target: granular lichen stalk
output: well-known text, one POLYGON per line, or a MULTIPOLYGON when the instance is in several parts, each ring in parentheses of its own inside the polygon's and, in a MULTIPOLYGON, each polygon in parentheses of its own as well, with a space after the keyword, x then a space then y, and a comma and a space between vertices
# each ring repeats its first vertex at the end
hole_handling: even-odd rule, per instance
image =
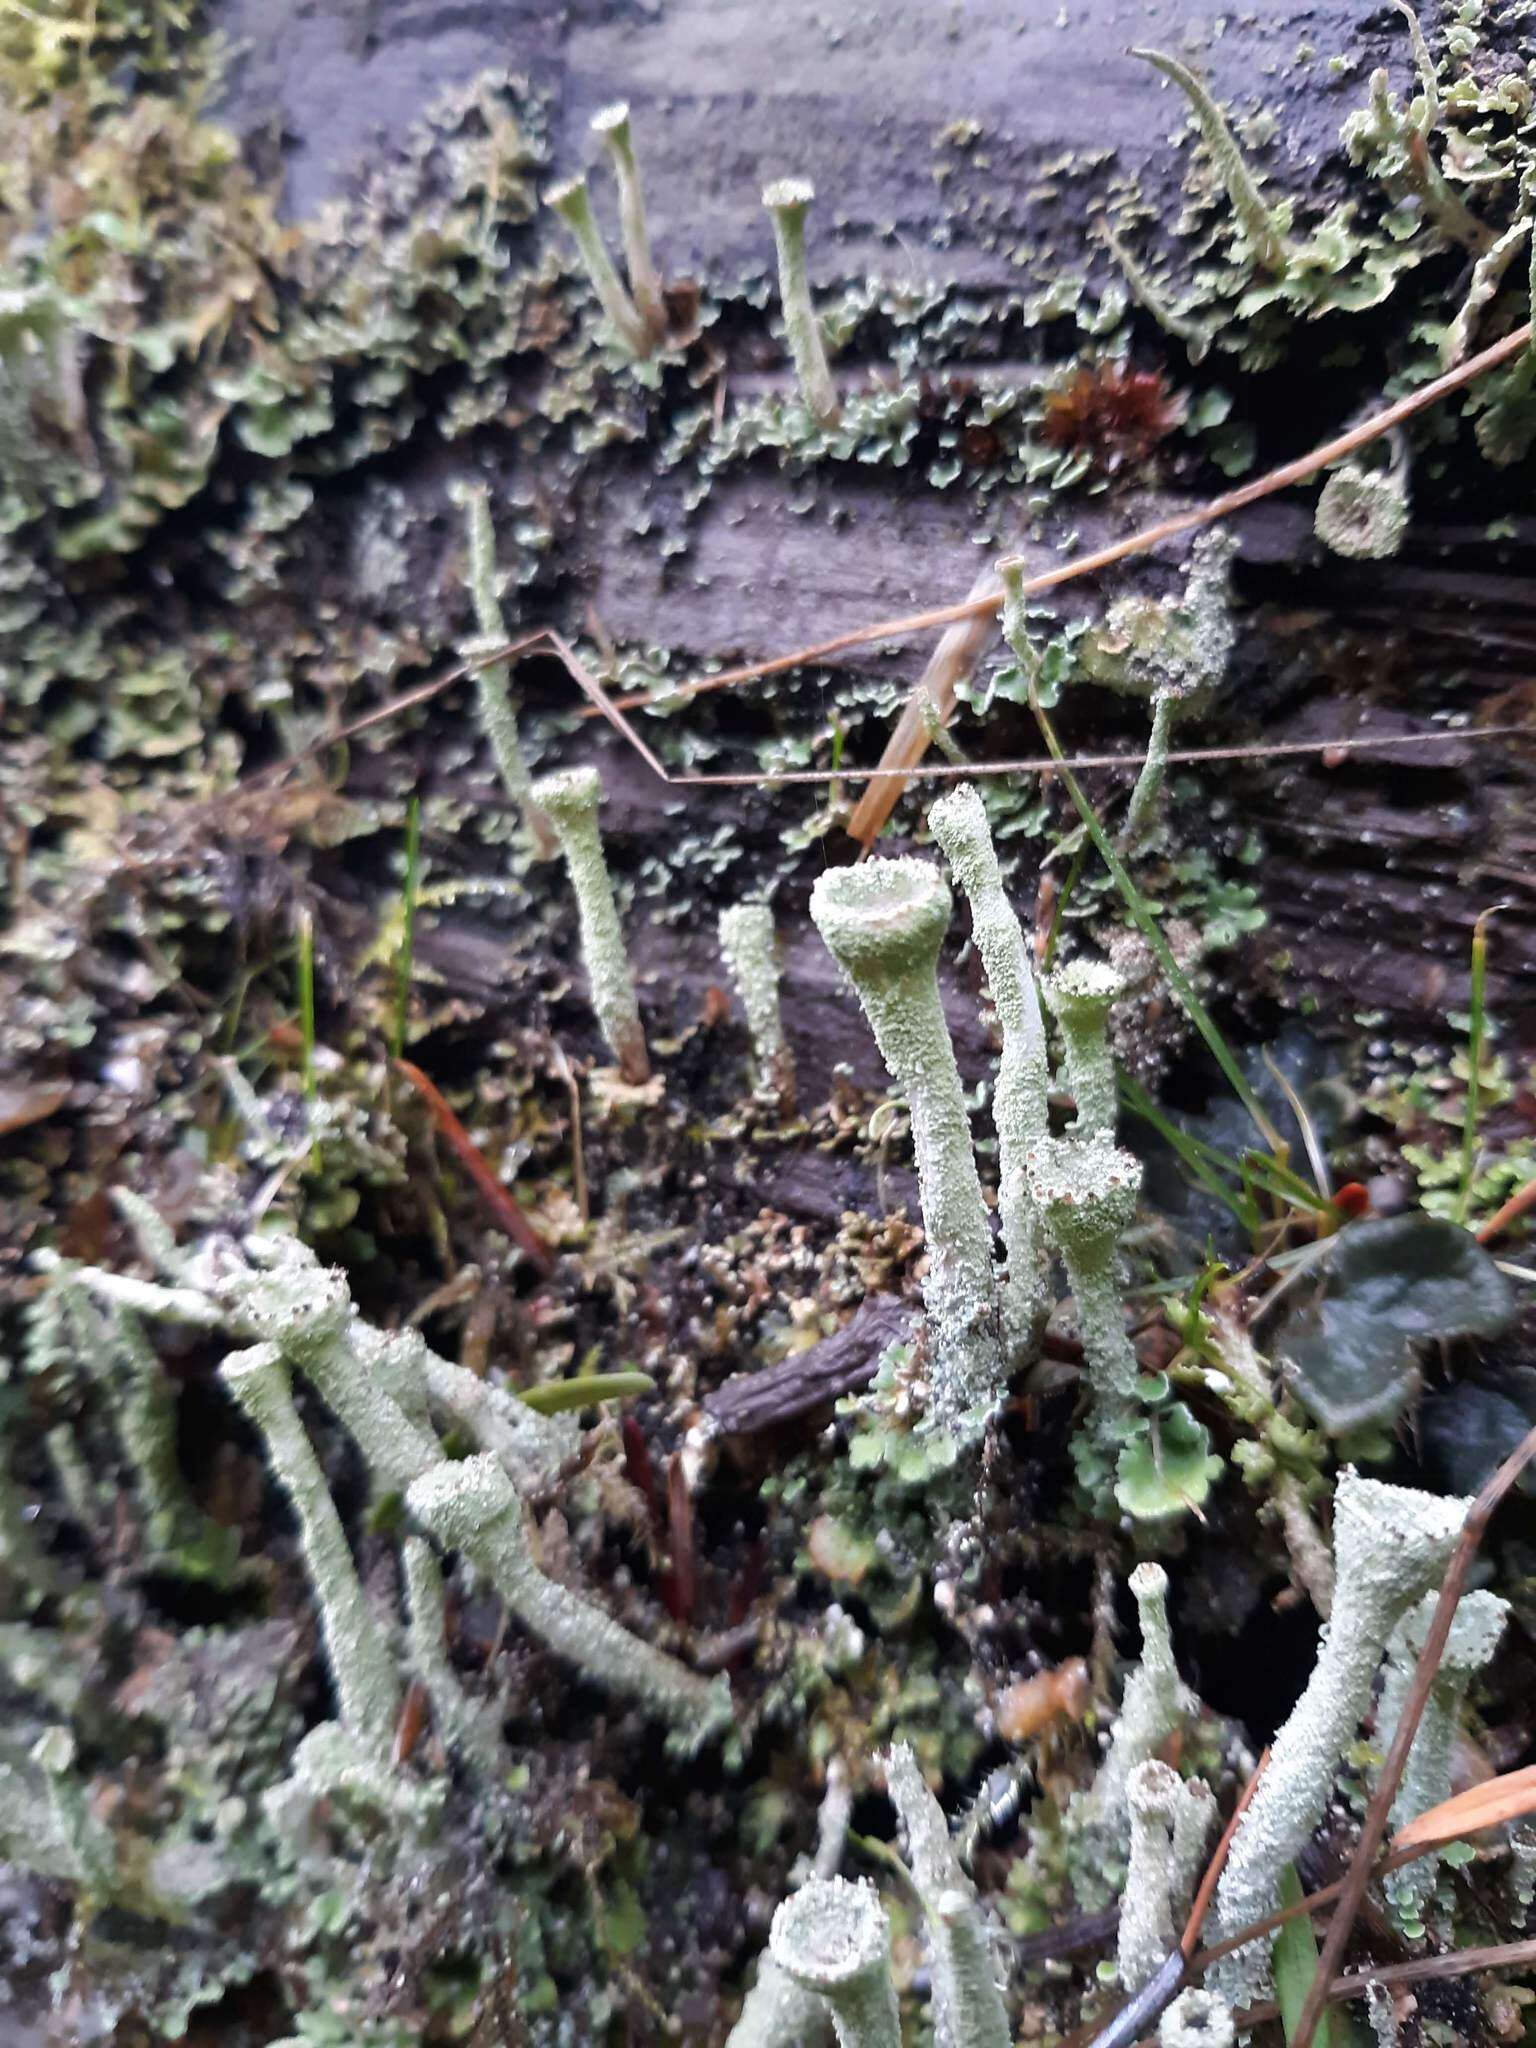
POLYGON ((932 805, 927 822, 970 902, 973 936, 982 958, 1003 1037, 993 1109, 999 1149, 999 1204, 1008 1265, 1008 1285, 1002 1301, 1003 1327, 1010 1364, 1017 1368, 1029 1359, 1046 1305, 1040 1227, 1024 1164, 1029 1147, 1047 1132, 1049 1068, 1039 993, 1019 919, 1006 897, 983 802, 974 786, 963 784, 932 805))
POLYGON ((597 823, 603 788, 596 770, 583 767, 548 776, 535 785, 534 796, 551 819, 577 900, 583 954, 587 968, 592 1006, 605 1038, 626 1082, 637 1085, 650 1077, 650 1063, 617 905, 597 823))
POLYGON ((555 186, 546 193, 546 203, 559 214, 572 234, 589 280, 607 319, 625 348, 636 358, 645 358, 652 350, 652 336, 647 324, 613 264, 596 223, 585 178, 577 176, 555 186))
POLYGON ((939 1427, 951 1427, 991 1405, 1004 1383, 991 1233, 974 1155, 964 1094, 939 996, 935 967, 952 908, 950 892, 938 869, 915 859, 879 860, 823 873, 811 893, 810 913, 829 949, 854 983, 886 1065, 907 1094, 930 1267, 924 1290, 931 1326, 933 1362, 931 1415, 939 1427))
POLYGON ((899 2010, 890 1968, 890 1927, 873 1886, 835 1878, 814 1878, 777 1908, 770 1932, 770 1956, 792 1981, 824 2000, 831 2013, 840 2048, 900 2048, 899 2010))
MULTIPOLYGON (((532 778, 523 753, 507 664, 493 662, 477 668, 475 678, 479 715, 503 785, 517 806, 532 836, 538 857, 549 858, 556 849, 552 824, 533 798, 532 778)), ((487 489, 482 483, 461 484, 454 494, 464 508, 469 582, 480 639, 493 647, 505 645, 507 634, 499 597, 494 537, 487 489)), ((467 659, 481 651, 478 642, 463 648, 467 659)))
POLYGON ((909 1865, 922 1903, 934 1956, 934 2005, 937 2036, 968 2048, 1011 2048, 1012 2035, 1001 1987, 999 1959, 976 1889, 960 1865, 943 1811, 923 1776, 910 1745, 898 1743, 887 1758, 887 1789, 902 1823, 909 1865))
POLYGON ((1138 1371, 1134 1348, 1126 1331, 1122 1303, 1119 1240, 1134 1215, 1142 1174, 1140 1162, 1108 1141, 1080 1138, 1041 1138, 1029 1151, 1026 1162, 1032 1193, 1050 1240, 1062 1257, 1076 1306, 1088 1380, 1093 1392, 1093 1430, 1101 1447, 1113 1453, 1119 1443, 1122 1426, 1135 1415, 1138 1371))
POLYGON ((690 1752, 722 1734, 733 1714, 729 1687, 723 1676, 708 1681, 622 1627, 610 1615, 540 1570, 530 1551, 523 1505, 512 1481, 493 1455, 485 1454, 436 1466, 408 1487, 405 1500, 411 1513, 443 1547, 461 1552, 507 1603, 509 1610, 524 1627, 593 1683, 636 1699, 675 1730, 675 1741, 690 1752))
POLYGON ((810 180, 790 178, 771 183, 763 189, 762 202, 772 217, 778 256, 781 310, 803 400, 818 425, 829 426, 836 421, 840 408, 821 329, 811 298, 805 255, 805 218, 816 193, 810 180))
POLYGON ((1093 1140, 1112 1144, 1117 1127, 1117 1086, 1107 1027, 1114 1003, 1125 994, 1125 979, 1110 964, 1079 958, 1058 969, 1044 981, 1044 998, 1062 1033, 1068 1082, 1077 1108, 1072 1131, 1093 1140))
POLYGON ((591 120, 590 129, 608 148, 619 190, 622 239, 631 290, 640 315, 653 341, 660 343, 667 334, 668 318, 660 279, 651 248, 639 170, 634 151, 628 103, 617 102, 600 110, 591 120))
MULTIPOLYGON (((1216 1897, 1216 1919, 1223 1938, 1276 1909, 1282 1873, 1303 1850, 1326 1810, 1340 1759, 1366 1709, 1385 1645, 1399 1621, 1439 1581, 1449 1561, 1470 1504, 1357 1477, 1346 1467, 1336 1489, 1334 1522, 1336 1593, 1316 1665, 1300 1701, 1274 1740, 1267 1765, 1235 1835, 1216 1897)), ((1220 1965, 1219 1989, 1239 2004, 1266 1995, 1269 1983, 1268 1942, 1250 1943, 1220 1965)))
POLYGON ((727 907, 719 916, 719 942, 747 1017, 757 1072, 757 1086, 777 1096, 781 1107, 789 1108, 794 1098, 794 1067, 782 1021, 773 913, 767 904, 746 903, 727 907))
POLYGON ((377 1757, 386 1757, 402 1691, 392 1655, 360 1583, 332 1496, 293 1403, 286 1367, 275 1345, 262 1344, 225 1359, 220 1377, 263 1437, 274 1472, 291 1501, 298 1520, 306 1565, 314 1588, 342 1725, 358 1744, 377 1757))

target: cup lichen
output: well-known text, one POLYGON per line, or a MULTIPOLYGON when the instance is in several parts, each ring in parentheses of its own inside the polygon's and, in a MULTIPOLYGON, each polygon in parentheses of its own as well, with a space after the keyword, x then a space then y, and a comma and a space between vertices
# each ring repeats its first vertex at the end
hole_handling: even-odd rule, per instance
POLYGON ((720 914, 718 930, 721 949, 746 1014, 755 1063, 757 1087, 776 1097, 782 1110, 792 1107, 794 1096, 794 1062, 782 1024, 774 920, 771 908, 767 904, 747 903, 728 906, 720 914))
POLYGON ((583 955, 586 963, 593 1010, 625 1081, 636 1086, 650 1078, 650 1062, 613 885, 607 867, 598 822, 603 787, 595 769, 580 767, 545 777, 534 786, 534 796, 553 824, 577 901, 583 955))
POLYGON ((964 1094, 939 995, 935 967, 951 913, 951 894, 939 870, 918 859, 876 859, 821 874, 811 894, 810 913, 829 949, 853 982, 886 1065, 908 1097, 928 1254, 925 1300, 931 1324, 933 1357, 931 1418, 940 1428, 953 1428, 989 1408, 1005 1383, 991 1232, 974 1154, 964 1094))
POLYGON ((803 401, 818 425, 825 427, 834 424, 841 408, 828 362, 822 330, 812 303, 806 264, 805 219, 815 195, 813 183, 806 179, 788 178, 771 183, 763 189, 762 202, 772 217, 778 259, 781 311, 803 401))
POLYGON ((619 191, 622 240, 630 286, 636 306, 654 345, 666 339, 668 318, 660 276, 652 252, 639 169, 634 150, 629 105, 621 100, 601 109, 591 118, 590 130, 608 149, 619 191))
POLYGON ((872 1885, 836 1878, 813 1878, 778 1906, 770 1930, 770 1954, 777 1965, 799 1987, 820 1997, 830 2011, 840 2048, 900 2048, 899 2010, 891 1972, 889 1920, 872 1885))
POLYGON ((1121 1236, 1134 1216, 1142 1175, 1140 1162, 1108 1140, 1041 1137, 1025 1157, 1031 1190, 1049 1239, 1062 1258, 1076 1307, 1087 1375, 1093 1395, 1092 1426, 1096 1442, 1105 1452, 1117 1453, 1125 1425, 1135 1416, 1138 1366, 1122 1308, 1121 1236))
POLYGON ((1046 1308, 1041 1231, 1025 1164, 1029 1147, 1048 1132, 1049 1066, 1040 997, 1019 918, 1008 902, 981 795, 971 784, 962 784, 932 805, 927 822, 970 903, 973 933, 1001 1028, 1002 1046, 993 1105, 999 1152, 999 1203, 1007 1266, 1007 1287, 1002 1297, 1003 1331, 1010 1364, 1018 1368, 1032 1356, 1046 1308))
POLYGON ((628 353, 637 359, 645 359, 653 349, 652 332, 613 263, 596 222, 585 178, 579 175, 558 183, 545 194, 546 203, 560 216, 571 233, 589 281, 614 332, 628 353))

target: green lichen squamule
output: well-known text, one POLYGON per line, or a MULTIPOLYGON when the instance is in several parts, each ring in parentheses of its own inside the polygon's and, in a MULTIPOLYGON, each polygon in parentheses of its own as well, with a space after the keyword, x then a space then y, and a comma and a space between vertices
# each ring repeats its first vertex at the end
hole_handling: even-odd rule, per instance
POLYGON ((650 1062, 615 896, 597 822, 603 789, 595 769, 577 768, 544 778, 535 786, 534 795, 553 823, 576 898, 592 1007, 625 1081, 637 1085, 650 1077, 650 1062))
POLYGON ((1031 1357, 1046 1307, 1041 1232, 1025 1165, 1029 1147, 1047 1132, 1049 1071, 1044 1022, 1032 964, 1018 917, 1007 899, 981 796, 972 785, 961 785, 932 805, 927 822, 970 903, 974 936, 1003 1035, 993 1109, 999 1148, 999 1205, 1008 1266, 1008 1286, 1002 1298, 1003 1327, 1010 1364, 1016 1368, 1031 1357))
POLYGON ((805 254, 805 219, 816 192, 809 180, 789 178, 765 186, 761 201, 772 217, 778 258, 781 311, 802 397, 813 418, 824 427, 836 421, 840 408, 826 353, 823 335, 811 298, 805 254))
POLYGON ((1119 1243, 1134 1214, 1143 1170, 1134 1156, 1101 1139, 1073 1137, 1039 1139, 1026 1156, 1031 1189, 1048 1237, 1061 1256, 1076 1305, 1088 1381, 1093 1394, 1092 1428, 1101 1447, 1112 1454, 1119 1447, 1121 1427, 1136 1414, 1137 1361, 1124 1321, 1119 1243))
POLYGON ((393 1657, 361 1585, 332 1496, 291 1398, 287 1368, 275 1346, 260 1345, 228 1357, 220 1370, 221 1378, 262 1436, 274 1473, 292 1503, 298 1521, 306 1565, 316 1597, 326 1651, 343 1727, 370 1755, 387 1756, 400 1703, 401 1688, 393 1657))
MULTIPOLYGON (((554 828, 533 797, 532 779, 521 745, 507 664, 492 663, 476 670, 475 679, 479 714, 502 784, 520 811, 540 858, 549 858, 555 850, 554 828)), ((495 545, 488 491, 484 484, 462 484, 454 494, 464 508, 468 579, 480 639, 491 647, 505 645, 507 634, 499 597, 495 545)), ((473 658, 479 648, 474 643, 463 648, 466 658, 473 658)))
POLYGON ((504 1600, 517 1621, 593 1683, 639 1700, 648 1711, 672 1725, 678 1743, 691 1751, 722 1734, 733 1716, 729 1686, 723 1677, 707 1681, 622 1627, 610 1615, 539 1570, 529 1547, 523 1504, 511 1480, 493 1455, 484 1454, 435 1466, 406 1489, 409 1512, 443 1547, 461 1552, 504 1600))
POLYGON ((650 329, 610 258, 594 216, 584 177, 574 177, 555 186, 546 195, 546 203, 559 214, 571 233, 587 275, 603 311, 618 338, 631 355, 641 360, 651 353, 653 342, 650 329))
POLYGON ((782 1108, 792 1105, 794 1097, 794 1067, 782 1020, 773 912, 765 903, 728 906, 719 916, 719 943, 747 1017, 757 1074, 757 1085, 777 1097, 782 1108))
POLYGON ((991 1234, 971 1139, 964 1094, 939 996, 935 967, 952 910, 950 892, 938 869, 917 859, 878 859, 821 874, 811 893, 810 912, 826 944, 855 986, 885 1064, 908 1098, 928 1255, 924 1295, 931 1326, 933 1360, 930 1416, 940 1428, 955 1427, 991 1405, 1005 1384, 991 1234))
POLYGON ((934 2013, 936 2037, 972 2048, 1011 2048, 1012 2034, 1000 1982, 999 1956, 973 1884, 961 1868, 943 1812, 923 1776, 909 1744, 897 1744, 886 1762, 887 1789, 902 1823, 908 1862, 923 1908, 933 1952, 934 2013))
POLYGON ((600 110, 590 121, 591 132, 608 148, 619 190, 622 237, 630 285, 638 311, 654 343, 664 339, 669 325, 660 277, 651 248, 640 176, 634 150, 628 103, 617 102, 600 110))
POLYGON ((1223 112, 1200 79, 1180 61, 1164 53, 1142 47, 1131 50, 1132 55, 1146 61, 1177 85, 1189 101, 1214 167, 1231 202, 1237 220, 1259 265, 1278 276, 1290 269, 1292 253, 1273 212, 1264 199, 1223 112))
POLYGON ((830 2011, 840 2048, 901 2048, 899 2010, 891 1971, 889 1921, 872 1886, 837 1878, 815 1878, 778 1906, 770 1930, 770 1953, 775 1963, 794 1983, 823 2000, 830 2011))
MULTIPOLYGON (((1326 1810, 1339 1762, 1369 1704, 1372 1685, 1386 1645, 1399 1620, 1442 1578, 1471 1503, 1463 1499, 1444 1499, 1356 1476, 1346 1467, 1336 1488, 1334 1524, 1336 1583, 1333 1608, 1307 1689, 1271 1746, 1269 1761, 1235 1835, 1215 1901, 1216 1922, 1223 1939, 1276 1909, 1282 1872, 1300 1855, 1326 1810)), ((1246 2004, 1268 1994, 1270 1945, 1262 1939, 1241 1949, 1219 1966, 1218 1989, 1235 2004, 1246 2004)))

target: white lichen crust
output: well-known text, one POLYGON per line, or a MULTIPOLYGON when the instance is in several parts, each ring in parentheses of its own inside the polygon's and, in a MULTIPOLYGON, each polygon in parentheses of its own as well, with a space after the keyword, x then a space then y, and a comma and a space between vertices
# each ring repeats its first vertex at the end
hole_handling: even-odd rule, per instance
POLYGON ((651 351, 653 338, 646 321, 628 291, 610 257, 594 218, 584 177, 574 177, 555 186, 546 193, 546 203, 557 212, 570 230, 589 280, 605 314, 622 344, 635 358, 645 358, 651 351))
POLYGON ((777 250, 782 315, 803 400, 815 420, 824 427, 835 422, 840 408, 827 357, 823 335, 811 298, 805 255, 805 218, 815 195, 811 181, 791 178, 771 183, 763 189, 762 203, 771 214, 777 250))
POLYGON ((998 1954, 976 1890, 960 1865, 943 1811, 923 1776, 909 1744, 897 1744, 886 1760, 887 1787, 905 1833, 908 1863, 921 1898, 933 1952, 934 2013, 936 2038, 966 2044, 966 2048, 1011 2048, 1012 2036, 1000 1981, 998 1954))
MULTIPOLYGON (((1393 1831, 1452 1796, 1452 1764, 1462 1709, 1469 1684, 1496 1653, 1510 1611, 1509 1602, 1487 1591, 1475 1591, 1460 1599, 1390 1813, 1393 1831)), ((1377 1748, 1384 1753, 1393 1739, 1439 1598, 1432 1592, 1403 1618, 1387 1644, 1385 1670, 1377 1711, 1377 1748)), ((1387 1895, 1402 1914, 1416 1919, 1434 1891, 1436 1856, 1430 1853, 1387 1877, 1387 1895)))
POLYGON ((970 903, 973 932, 1003 1036, 993 1108, 999 1148, 999 1203, 1009 1282, 1002 1298, 1003 1335, 1010 1366, 1016 1369, 1030 1361, 1047 1306, 1042 1237, 1025 1164, 1028 1148, 1048 1131, 1049 1068, 1043 1015, 1029 952, 1018 917, 1007 900, 982 798, 972 785, 962 784, 932 805, 927 822, 970 903))
POLYGON ((602 797, 601 781, 595 769, 582 767, 548 776, 535 785, 534 798, 549 816, 559 840, 577 902, 582 946, 594 1013, 625 1080, 637 1085, 650 1077, 649 1059, 615 895, 604 855, 598 823, 598 810, 602 797))
POLYGON ((835 1878, 813 1878, 777 1908, 771 1927, 769 1949, 772 1959, 797 1985, 826 2001, 841 2048, 901 2048, 898 2006, 891 1973, 889 1922, 872 1885, 835 1878))
POLYGON ((631 290, 641 317, 653 342, 660 342, 667 334, 668 320, 659 273, 653 257, 638 166, 633 146, 628 103, 616 102, 596 112, 589 125, 592 133, 607 146, 619 189, 622 239, 631 290))
MULTIPOLYGON (((1442 1579, 1470 1504, 1361 1478, 1347 1467, 1336 1488, 1334 1522, 1336 1589, 1317 1662, 1302 1698, 1275 1739, 1266 1768, 1236 1833, 1215 1900, 1216 1923, 1223 1938, 1277 1909, 1281 1874, 1300 1855, 1326 1811, 1339 1761, 1365 1712, 1385 1645, 1404 1614, 1442 1579)), ((1235 2004, 1253 2003, 1269 1990, 1269 1943, 1252 1942, 1220 1966, 1219 1989, 1235 2004)))
POLYGON ((853 982, 886 1065, 907 1094, 928 1252, 925 1302, 930 1320, 933 1355, 931 1417, 939 1427, 953 1427, 991 1406, 1005 1383, 991 1233, 977 1169, 963 1090, 939 996, 935 965, 951 912, 951 892, 937 868, 911 858, 868 862, 823 873, 812 890, 810 912, 826 944, 853 982))
POLYGON ((721 949, 747 1017, 759 1087, 777 1097, 782 1108, 792 1104, 794 1092, 793 1063, 782 1022, 773 912, 767 904, 746 903, 727 907, 720 914, 718 930, 721 949))
POLYGON ((1049 1240, 1061 1256, 1076 1305, 1087 1376, 1094 1396, 1093 1427, 1102 1446, 1111 1453, 1118 1447, 1120 1426, 1134 1415, 1138 1372, 1134 1348, 1124 1326, 1119 1240, 1134 1215, 1142 1178, 1142 1166, 1132 1155, 1105 1141, 1044 1137, 1031 1146, 1026 1161, 1031 1190, 1049 1240))
POLYGON ((262 1435, 274 1474, 288 1495, 298 1520, 306 1567, 315 1592, 324 1643, 343 1727, 366 1753, 382 1760, 388 1754, 402 1692, 392 1653, 360 1583, 331 1493, 292 1401, 287 1368, 275 1345, 263 1344, 226 1358, 219 1372, 225 1384, 262 1435))
POLYGON ((520 1624, 592 1682, 635 1699, 674 1728, 688 1749, 695 1749, 721 1733, 733 1717, 729 1685, 723 1677, 705 1681, 675 1659, 628 1632, 606 1612, 540 1571, 529 1549, 523 1505, 503 1466, 490 1454, 439 1464, 412 1484, 405 1495, 410 1512, 443 1548, 459 1551, 500 1594, 520 1624))
POLYGON ((1126 983, 1120 973, 1107 963, 1078 958, 1053 972, 1044 982, 1045 1000, 1062 1033, 1068 1081, 1076 1106, 1074 1133, 1112 1143, 1117 1127, 1117 1092, 1115 1071, 1108 1039, 1108 1025, 1113 1004, 1125 994, 1126 983))

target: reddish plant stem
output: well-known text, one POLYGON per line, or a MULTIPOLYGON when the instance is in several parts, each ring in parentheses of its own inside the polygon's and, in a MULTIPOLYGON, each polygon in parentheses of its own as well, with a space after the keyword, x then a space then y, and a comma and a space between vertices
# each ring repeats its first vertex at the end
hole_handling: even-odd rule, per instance
POLYGON ((390 1063, 421 1097, 437 1129, 444 1136, 498 1226, 520 1249, 546 1278, 553 1269, 553 1254, 509 1192, 502 1185, 437 1087, 417 1065, 401 1057, 390 1063))

